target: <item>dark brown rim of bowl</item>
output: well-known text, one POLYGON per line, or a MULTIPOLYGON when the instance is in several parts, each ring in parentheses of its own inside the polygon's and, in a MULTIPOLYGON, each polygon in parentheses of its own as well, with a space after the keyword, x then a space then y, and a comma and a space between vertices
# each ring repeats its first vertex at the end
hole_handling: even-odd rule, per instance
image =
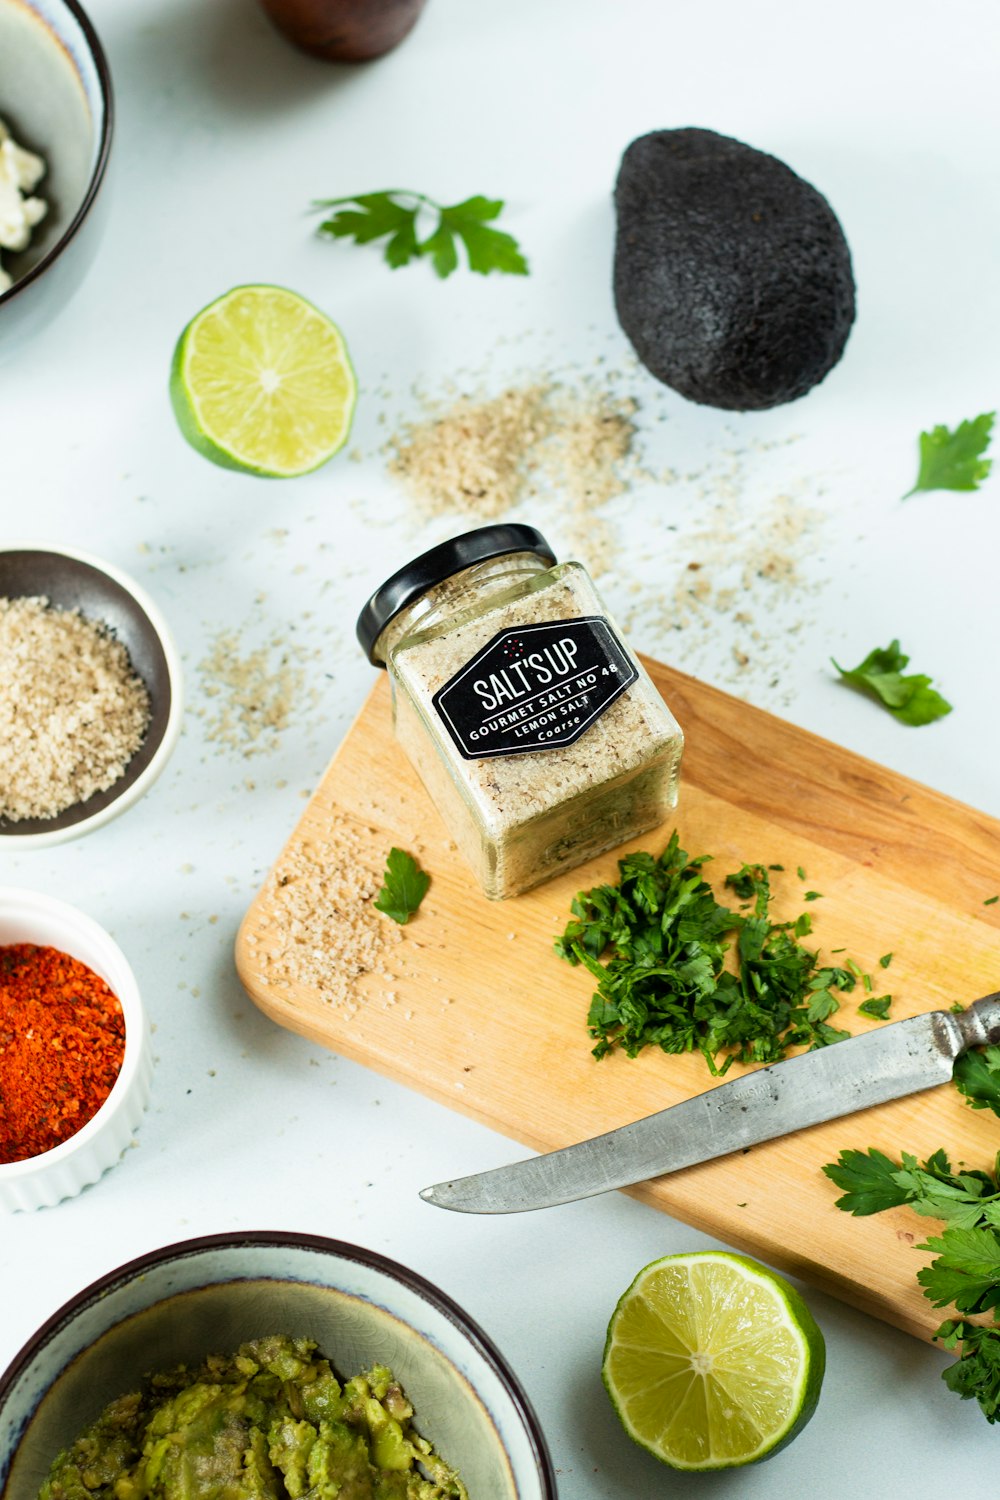
POLYGON ((73 219, 53 246, 2 295, 3 302, 12 303, 19 293, 42 275, 75 235, 87 216, 105 176, 112 140, 115 114, 112 82, 109 64, 95 28, 78 0, 61 0, 65 7, 76 19, 83 33, 97 72, 104 111, 99 153, 85 196, 73 219))
POLYGON ((239 1233, 202 1236, 179 1241, 139 1256, 98 1279, 70 1298, 29 1338, 0 1377, 0 1409, 23 1370, 50 1339, 84 1307, 154 1266, 213 1248, 259 1246, 291 1246, 329 1253, 374 1268, 406 1286, 436 1308, 465 1336, 497 1376, 521 1418, 529 1441, 546 1500, 558 1500, 554 1471, 548 1450, 535 1410, 507 1362, 487 1334, 453 1299, 418 1273, 379 1253, 336 1239, 297 1232, 256 1230, 239 1233))

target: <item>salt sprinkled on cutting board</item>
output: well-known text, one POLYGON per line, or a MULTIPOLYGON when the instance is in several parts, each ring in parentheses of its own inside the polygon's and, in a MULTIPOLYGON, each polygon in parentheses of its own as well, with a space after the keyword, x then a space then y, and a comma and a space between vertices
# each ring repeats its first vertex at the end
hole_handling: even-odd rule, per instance
POLYGON ((260 982, 268 988, 283 989, 296 984, 319 991, 326 1002, 354 1013, 361 998, 356 982, 370 973, 394 979, 387 960, 391 949, 402 941, 402 929, 377 911, 373 904, 382 884, 381 871, 372 870, 367 848, 357 827, 344 814, 333 812, 325 819, 325 838, 296 844, 282 855, 268 879, 269 914, 253 954, 260 982))

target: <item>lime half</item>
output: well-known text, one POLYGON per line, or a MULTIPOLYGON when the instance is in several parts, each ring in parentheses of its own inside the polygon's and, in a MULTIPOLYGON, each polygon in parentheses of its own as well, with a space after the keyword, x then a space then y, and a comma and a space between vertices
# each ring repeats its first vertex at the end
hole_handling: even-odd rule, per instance
POLYGON ((619 1301, 609 1325, 602 1372, 607 1391, 629 1436, 663 1462, 680 1469, 707 1470, 745 1465, 764 1458, 788 1443, 805 1426, 817 1404, 825 1366, 825 1339, 798 1293, 780 1277, 749 1258, 711 1251, 669 1256, 646 1265, 619 1301))
POLYGON ((343 446, 349 434, 356 396, 356 381, 343 337, 333 322, 299 294, 271 285, 238 286, 208 305, 187 324, 176 345, 170 376, 171 401, 183 435, 198 452, 219 465, 263 477, 284 478, 301 475, 323 465, 343 446))

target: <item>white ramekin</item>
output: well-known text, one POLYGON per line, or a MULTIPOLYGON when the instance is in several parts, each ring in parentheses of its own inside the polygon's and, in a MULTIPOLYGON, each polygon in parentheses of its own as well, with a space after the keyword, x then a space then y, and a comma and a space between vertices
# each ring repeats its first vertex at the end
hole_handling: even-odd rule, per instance
POLYGON ((71 905, 38 892, 12 887, 0 887, 0 945, 27 943, 57 948, 86 964, 106 982, 122 1004, 126 1033, 124 1057, 121 1070, 105 1103, 76 1134, 47 1152, 20 1162, 0 1164, 0 1209, 11 1211, 51 1207, 97 1181, 118 1160, 129 1145, 147 1105, 151 1088, 152 1054, 148 1023, 132 969, 117 944, 97 922, 71 905))

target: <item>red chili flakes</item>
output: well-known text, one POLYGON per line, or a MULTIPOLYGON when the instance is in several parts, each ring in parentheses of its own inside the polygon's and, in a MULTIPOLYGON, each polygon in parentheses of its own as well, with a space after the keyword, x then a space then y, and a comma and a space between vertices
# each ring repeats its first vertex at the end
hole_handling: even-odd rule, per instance
POLYGON ((25 1160, 56 1147, 84 1126, 106 1100, 122 1066, 125 1043, 125 1024, 120 1002, 105 982, 85 964, 55 948, 24 944, 0 946, 0 1165, 25 1160))

